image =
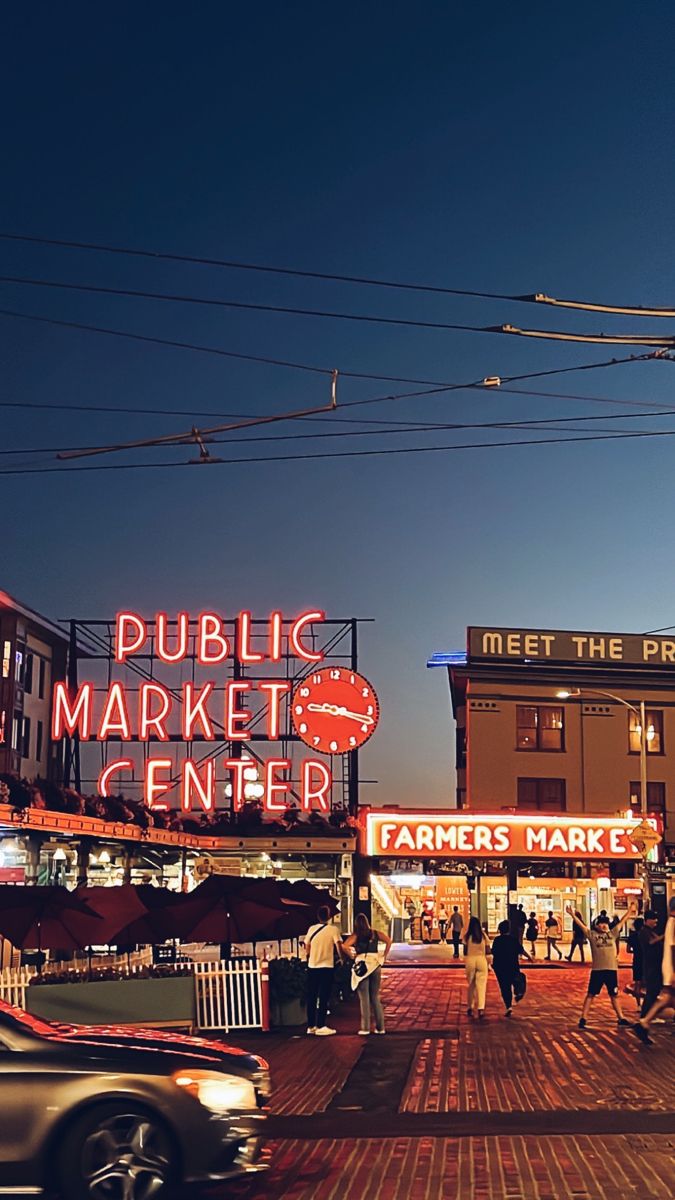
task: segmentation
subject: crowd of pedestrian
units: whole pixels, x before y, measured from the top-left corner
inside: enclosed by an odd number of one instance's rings
[[[658,914],[649,907],[640,918],[634,906],[621,917],[610,917],[604,908],[589,925],[571,905],[566,910],[574,925],[568,963],[578,945],[583,964],[587,944],[591,955],[591,968],[578,1026],[585,1030],[594,1001],[605,990],[620,1028],[630,1027],[641,1041],[651,1045],[650,1028],[666,1010],[675,1008],[675,897],[670,901],[669,916],[664,932],[658,932]],[[385,1016],[381,998],[382,966],[393,944],[387,934],[373,928],[363,913],[357,916],[353,932],[343,940],[326,907],[322,907],[304,939],[308,967],[307,1034],[326,1037],[337,1032],[327,1024],[328,1008],[334,984],[336,965],[347,964],[351,970],[351,987],[358,997],[360,1009],[360,1036],[385,1033]],[[443,942],[450,932],[456,958],[462,941],[467,988],[467,1016],[480,1022],[485,1016],[490,965],[495,973],[507,1019],[526,994],[527,982],[520,960],[535,960],[540,928],[536,915],[518,905],[510,920],[501,921],[493,942],[477,916],[470,917],[462,940],[463,918],[457,905],[438,919],[443,921]],[[633,956],[633,991],[641,1003],[640,1021],[633,1023],[624,1015],[619,989],[618,952],[620,936],[631,916],[634,920],[627,944]],[[561,934],[561,922],[550,909],[544,925],[548,962],[556,952],[560,961],[564,957],[557,944]]]

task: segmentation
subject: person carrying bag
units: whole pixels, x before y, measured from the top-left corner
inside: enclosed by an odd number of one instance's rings
[[[352,975],[352,989],[357,991],[360,1006],[361,1020],[359,1035],[366,1036],[371,1033],[371,1006],[375,1017],[375,1034],[385,1034],[385,1023],[384,1012],[380,998],[381,971],[382,963],[379,952],[380,943],[384,944],[384,957],[386,958],[392,943],[388,935],[373,929],[364,914],[358,914],[355,923],[355,931],[344,941],[344,949],[353,956]]]

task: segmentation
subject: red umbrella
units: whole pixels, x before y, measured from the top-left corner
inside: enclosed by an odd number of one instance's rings
[[[328,890],[320,888],[306,880],[299,880],[294,882],[283,880],[278,883],[281,896],[286,899],[305,904],[312,910],[311,914],[313,918],[321,905],[327,905],[333,917],[338,911],[338,903]]]
[[[83,939],[82,922],[87,922],[87,929],[91,931],[99,924],[100,918],[94,909],[88,905],[84,898],[62,886],[0,886],[0,932],[15,946],[22,949],[76,950],[85,948],[89,943]]]
[[[78,888],[74,894],[83,901],[94,912],[91,916],[83,914],[77,921],[77,928],[83,939],[82,946],[116,944],[118,932],[131,922],[144,916],[147,910],[135,887],[129,883],[111,887],[97,886]]]
[[[115,942],[118,946],[151,945],[163,942],[169,938],[176,936],[174,917],[185,901],[185,896],[167,889],[146,884],[136,886],[135,890],[144,907],[143,914],[133,919],[116,933]]]
[[[199,886],[171,916],[175,921],[176,935],[183,939],[216,943],[255,940],[263,929],[283,913],[283,905],[278,894],[274,894],[266,884],[234,877],[212,875]]]

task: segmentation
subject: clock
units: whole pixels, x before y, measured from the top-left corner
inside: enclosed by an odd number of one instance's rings
[[[292,699],[292,718],[295,729],[300,739],[313,749],[328,754],[344,753],[357,749],[367,741],[376,728],[379,717],[379,704],[372,685],[361,675],[345,667],[325,667],[312,672],[297,686]]]

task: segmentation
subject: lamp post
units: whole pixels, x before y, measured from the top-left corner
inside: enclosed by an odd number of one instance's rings
[[[640,813],[642,818],[646,817],[648,812],[647,797],[647,746],[650,739],[646,724],[646,713],[644,700],[640,700],[639,708],[612,692],[600,689],[589,688],[560,689],[556,694],[557,698],[563,700],[588,694],[602,696],[613,700],[621,704],[632,712],[636,717],[640,734]]]

